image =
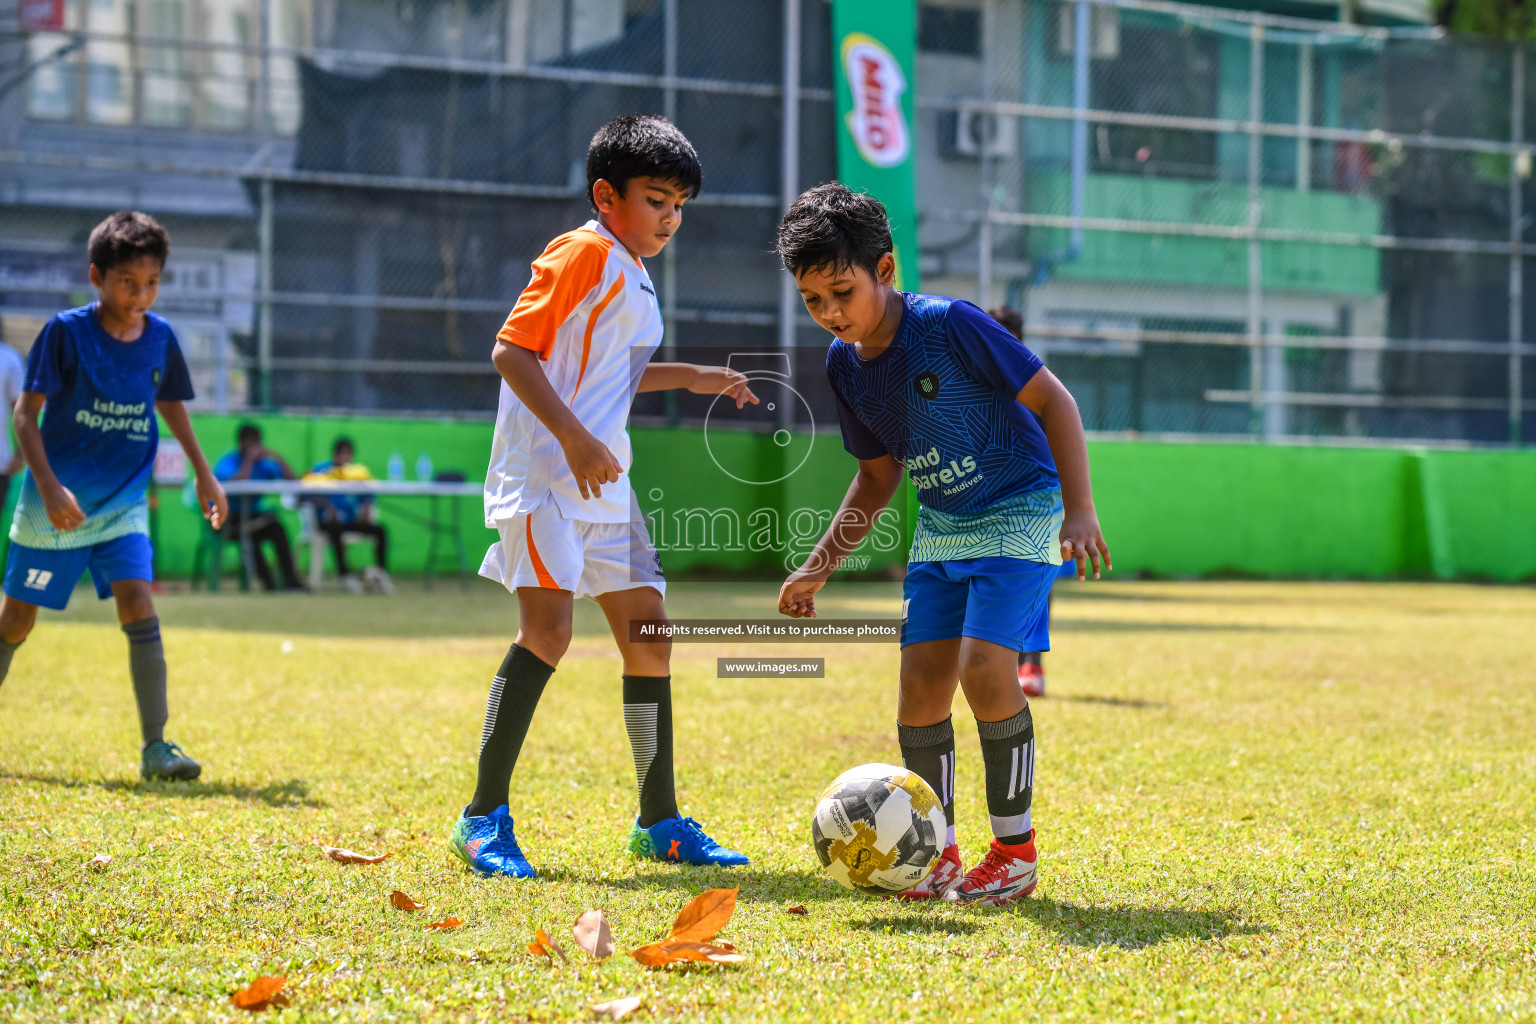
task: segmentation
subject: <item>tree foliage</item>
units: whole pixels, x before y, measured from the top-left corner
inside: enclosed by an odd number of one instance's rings
[[[1509,41],[1529,39],[1536,35],[1536,0],[1435,0],[1436,23],[1453,31],[1486,35]]]

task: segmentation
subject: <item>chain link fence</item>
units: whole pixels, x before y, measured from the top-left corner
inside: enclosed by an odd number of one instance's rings
[[[490,342],[546,240],[586,219],[584,152],[593,130],[619,112],[653,111],[673,117],[699,148],[706,182],[675,243],[650,264],[667,320],[666,356],[788,373],[806,403],[743,413],[743,425],[762,428],[833,417],[821,366],[826,337],[808,320],[771,253],[777,216],[798,189],[836,177],[830,13],[821,0],[486,0],[482,1],[160,0],[137,18],[127,0],[68,1],[61,31],[9,30],[0,40],[11,74],[0,89],[0,323],[9,341],[84,287],[78,243],[103,208],[132,205],[163,216],[177,243],[162,305],[188,341],[206,405],[492,415],[497,382],[487,360]],[[919,5],[915,147],[923,288],[1020,311],[1030,343],[1075,392],[1090,430],[1121,434],[1515,443],[1536,439],[1528,322],[1531,96],[1523,49],[1414,28],[1365,28],[1142,0],[950,0]],[[699,421],[710,406],[702,396],[647,394],[636,401],[639,420]]]

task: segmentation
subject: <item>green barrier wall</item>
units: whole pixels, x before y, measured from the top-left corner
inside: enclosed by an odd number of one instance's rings
[[[1507,581],[1536,580],[1536,451],[1456,451],[1103,441],[1090,444],[1097,501],[1119,575],[1193,576],[1231,574],[1305,578],[1479,578]],[[778,483],[757,486],[731,478],[772,479],[790,469],[778,464],[782,451],[764,435],[698,430],[635,429],[635,486],[670,575],[718,572],[781,575],[785,551],[808,551],[843,495],[856,467],[835,436],[819,436],[805,464]],[[484,479],[492,427],[486,422],[277,416],[255,417],[273,446],[299,471],[327,457],[333,438],[345,434],[355,440],[359,459],[382,478],[391,451],[400,451],[411,479],[418,456],[427,452],[437,470],[461,470],[470,481]],[[200,530],[177,490],[163,493],[157,515],[158,563],[166,576],[188,575]],[[409,574],[423,569],[427,538],[402,513],[427,509],[417,498],[384,501],[381,519],[390,526],[394,571]],[[470,567],[475,568],[494,535],[482,525],[480,502],[471,498],[461,501],[458,516]],[[231,448],[240,417],[198,415],[193,423],[211,460]],[[863,571],[876,572],[905,560],[893,526],[865,543]],[[453,562],[444,554],[438,568],[448,572]],[[297,536],[297,519],[289,515],[290,535]]]
[[[488,422],[360,417],[225,416],[193,415],[194,429],[211,463],[233,448],[237,426],[250,421],[262,427],[265,444],[284,457],[297,474],[328,458],[335,438],[345,435],[355,441],[357,460],[383,479],[391,453],[398,451],[405,462],[407,479],[414,479],[418,455],[425,453],[431,457],[435,471],[460,470],[470,482],[483,481],[488,463],[492,428]],[[189,575],[201,533],[193,510],[185,506],[180,488],[162,490],[156,515],[157,570],[167,576]],[[392,571],[408,574],[421,572],[427,556],[427,534],[407,517],[429,513],[427,498],[394,498],[380,501],[380,521],[390,527],[390,558]],[[457,501],[457,516],[470,569],[477,568],[493,533],[484,528],[481,500],[471,497]],[[437,567],[441,573],[457,569],[446,540],[440,540]],[[282,512],[291,540],[298,539],[299,523],[296,513]],[[239,562],[232,548],[225,553],[225,572],[233,574]],[[367,545],[357,548],[357,564],[366,564],[372,557]],[[440,513],[445,518],[451,514],[455,503],[445,500]],[[335,571],[327,554],[327,573]],[[306,556],[297,555],[302,572]]]

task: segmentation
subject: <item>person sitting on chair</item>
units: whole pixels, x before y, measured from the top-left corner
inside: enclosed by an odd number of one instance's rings
[[[276,557],[284,590],[305,590],[297,575],[288,536],[277,515],[264,509],[265,495],[257,495],[232,501],[229,517],[218,531],[225,540],[239,540],[243,521],[248,516],[247,531],[251,542],[252,566],[263,588],[270,591],[276,589],[272,573],[262,553],[262,543],[271,543]],[[282,457],[264,445],[260,428],[247,422],[239,427],[237,433],[237,448],[223,455],[214,466],[214,475],[220,481],[243,480],[293,480],[296,476]]]
[[[310,497],[316,508],[318,527],[329,539],[343,588],[352,593],[361,593],[365,588],[376,593],[393,594],[394,587],[387,571],[387,534],[385,528],[374,520],[374,499],[371,495],[333,494]],[[343,481],[374,480],[367,467],[354,461],[355,450],[351,438],[341,437],[334,441],[332,460],[315,464],[306,478]],[[376,563],[365,568],[361,580],[348,569],[343,534],[360,534],[373,539]]]

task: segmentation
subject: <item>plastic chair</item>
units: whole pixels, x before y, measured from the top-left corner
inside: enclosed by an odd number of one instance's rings
[[[328,537],[320,527],[316,506],[310,501],[297,501],[291,496],[284,496],[285,507],[296,508],[299,516],[300,524],[298,546],[309,551],[307,570],[308,586],[312,592],[318,592],[322,586]],[[364,534],[344,530],[341,536],[342,545],[370,542],[371,538]],[[365,514],[371,517],[373,513],[373,505],[365,506]]]
[[[182,504],[197,517],[199,535],[193,558],[191,588],[195,591],[199,578],[203,579],[208,592],[217,592],[222,575],[226,545],[232,543],[238,545],[238,537],[234,535],[225,535],[214,529],[207,519],[202,517],[193,479],[189,476],[182,489]],[[239,584],[241,590],[249,590],[249,581],[243,560],[237,559],[239,566]],[[208,572],[203,576],[205,563]]]

